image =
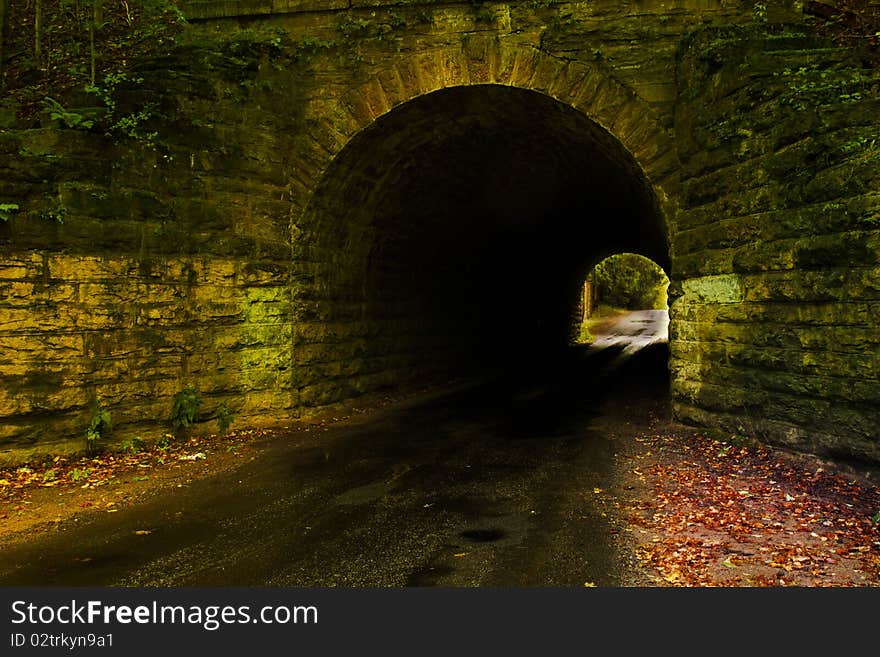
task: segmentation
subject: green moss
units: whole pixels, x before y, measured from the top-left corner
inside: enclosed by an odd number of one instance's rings
[[[734,274],[724,274],[722,275],[706,276],[688,279],[681,282],[681,296],[687,301],[702,303],[740,303],[744,297],[742,276]]]

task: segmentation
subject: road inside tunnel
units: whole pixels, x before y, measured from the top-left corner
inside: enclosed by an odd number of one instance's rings
[[[0,582],[4,585],[132,585],[436,586],[537,586],[630,585],[643,583],[619,523],[593,492],[615,486],[614,459],[622,438],[649,430],[652,422],[667,415],[666,345],[659,341],[621,360],[622,346],[572,348],[565,364],[450,391],[375,414],[353,424],[330,425],[325,431],[294,431],[260,445],[254,458],[242,461],[234,470],[198,479],[112,513],[90,513],[55,524],[51,530],[5,543],[0,558]]]
[[[518,363],[539,363],[566,349],[572,337],[583,282],[590,269],[606,256],[621,252],[640,253],[669,270],[668,232],[653,189],[635,159],[612,134],[575,109],[542,93],[497,85],[476,85],[435,91],[399,105],[353,137],[326,170],[306,212],[294,225],[294,270],[322,254],[328,263],[313,285],[297,288],[298,297],[308,302],[308,317],[336,325],[367,326],[367,339],[357,344],[355,356],[404,370],[470,374]],[[330,359],[339,348],[338,342],[327,346]]]

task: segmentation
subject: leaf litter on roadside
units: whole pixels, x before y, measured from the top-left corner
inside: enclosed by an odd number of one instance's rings
[[[146,482],[150,478],[145,474],[156,468],[191,467],[193,462],[204,462],[211,450],[227,450],[229,446],[241,447],[256,440],[273,435],[271,430],[242,430],[223,436],[213,435],[197,436],[184,440],[146,447],[133,451],[107,452],[93,457],[79,456],[55,456],[40,463],[0,469],[0,501],[11,502],[25,499],[29,491],[40,488],[56,487],[65,488],[95,488],[117,483],[123,478],[136,482]]]
[[[626,466],[637,477],[640,490],[623,502],[624,510],[638,542],[637,557],[658,576],[658,582],[680,586],[880,586],[880,531],[872,517],[880,506],[880,488],[866,481],[829,472],[823,467],[808,468],[764,446],[737,446],[699,436],[657,435],[640,437],[636,467]]]
[[[288,435],[293,431],[312,432],[329,430],[330,426],[432,392],[432,388],[421,386],[407,392],[393,395],[385,393],[364,399],[335,416],[304,423],[296,428],[286,425],[279,425],[274,428],[236,430],[224,435],[213,434],[195,436],[185,440],[173,440],[169,433],[161,443],[142,446],[135,450],[108,452],[92,457],[76,455],[48,457],[44,460],[15,467],[0,468],[0,502],[15,503],[25,500],[31,491],[41,488],[57,487],[67,489],[95,488],[118,483],[124,478],[134,482],[144,482],[149,480],[145,473],[161,468],[193,467],[192,463],[205,463],[211,454],[221,452],[243,458],[242,449],[259,440]],[[24,511],[20,504],[11,511]],[[5,516],[0,508],[0,519]],[[137,471],[138,476],[131,477]]]

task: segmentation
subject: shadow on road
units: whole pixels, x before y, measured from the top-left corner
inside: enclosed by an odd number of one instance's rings
[[[37,539],[6,548],[0,556],[0,585],[157,585],[384,586],[427,585],[462,586],[582,586],[585,580],[613,586],[624,578],[607,517],[586,493],[606,486],[615,449],[614,421],[629,427],[668,398],[667,349],[664,341],[649,341],[625,358],[626,340],[603,347],[573,347],[529,364],[510,368],[476,385],[378,415],[362,423],[309,433],[296,432],[269,443],[233,472],[202,479],[143,503],[63,523]]]

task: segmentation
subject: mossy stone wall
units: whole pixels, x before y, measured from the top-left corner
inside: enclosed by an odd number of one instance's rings
[[[683,183],[677,233],[673,239],[675,280],[671,333],[674,407],[678,418],[723,427],[800,449],[852,458],[880,461],[880,148],[880,71],[863,64],[857,52],[809,37],[790,25],[767,30],[741,29],[706,30],[694,35],[683,51],[679,68],[680,91],[675,123]]]
[[[21,205],[0,227],[0,345],[0,461],[84,448],[85,430],[97,404],[111,411],[115,442],[136,435],[149,440],[166,432],[173,394],[192,383],[205,399],[201,421],[210,422],[224,401],[241,423],[274,422],[431,370],[447,357],[440,348],[427,352],[421,339],[406,340],[420,318],[404,317],[395,325],[377,320],[389,307],[367,315],[357,286],[369,250],[357,240],[376,238],[367,224],[334,225],[316,218],[315,191],[333,186],[326,176],[348,144],[391,110],[439,89],[486,84],[514,87],[548,96],[588,118],[608,140],[603,147],[653,197],[664,234],[637,246],[672,267],[673,407],[681,419],[747,431],[804,448],[877,460],[878,384],[877,224],[876,77],[853,56],[788,26],[797,3],[777,3],[758,18],[750,3],[725,1],[543,3],[315,2],[191,2],[187,9],[194,22],[185,41],[170,52],[134,65],[141,81],[121,90],[120,103],[135,110],[150,104],[157,140],[150,144],[51,125],[10,127],[0,131],[0,201]]]

